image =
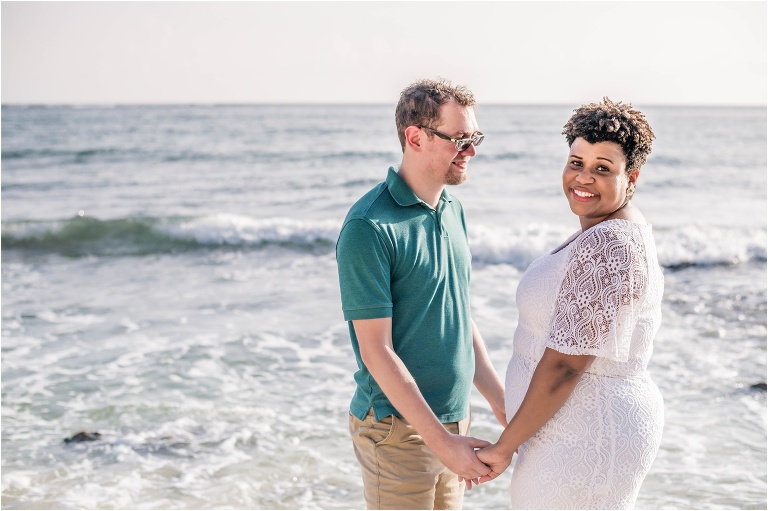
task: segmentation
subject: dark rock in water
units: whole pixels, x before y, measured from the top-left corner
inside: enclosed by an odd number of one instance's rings
[[[749,389],[754,390],[764,391],[768,390],[768,386],[765,381],[751,385]]]
[[[101,434],[98,432],[91,432],[83,431],[79,432],[71,437],[63,439],[66,444],[73,443],[86,442],[98,440],[101,438]]]

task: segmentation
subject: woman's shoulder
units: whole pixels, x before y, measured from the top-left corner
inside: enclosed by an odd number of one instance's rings
[[[633,251],[644,248],[645,243],[645,236],[651,232],[652,226],[647,223],[639,223],[625,219],[611,219],[599,223],[583,231],[574,244],[574,251],[595,251],[616,250]]]
[[[599,235],[603,235],[611,233],[616,235],[625,234],[629,234],[646,232],[652,230],[651,224],[644,222],[638,222],[631,220],[618,218],[603,221],[583,231],[582,235],[592,236]]]
[[[635,232],[647,230],[649,233],[651,228],[650,224],[640,224],[624,219],[611,219],[599,223],[591,227],[576,232],[548,254],[553,255],[566,249],[572,253],[584,248],[585,245],[601,245],[603,242],[617,238],[626,238]]]

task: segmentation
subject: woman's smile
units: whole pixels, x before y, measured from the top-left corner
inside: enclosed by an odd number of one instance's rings
[[[585,190],[577,188],[572,188],[571,190],[575,200],[587,201],[598,196]]]

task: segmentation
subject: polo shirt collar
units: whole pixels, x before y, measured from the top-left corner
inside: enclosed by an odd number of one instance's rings
[[[401,206],[409,206],[421,203],[423,202],[411,189],[398,174],[399,165],[395,165],[389,167],[386,183],[390,193],[396,202]],[[441,200],[450,203],[453,198],[444,188],[441,194]]]

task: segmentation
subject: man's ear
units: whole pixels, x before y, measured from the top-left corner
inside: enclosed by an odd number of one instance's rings
[[[406,147],[419,153],[422,149],[421,145],[423,141],[422,134],[422,130],[416,126],[412,126],[407,127],[404,133],[405,137],[405,143]]]

